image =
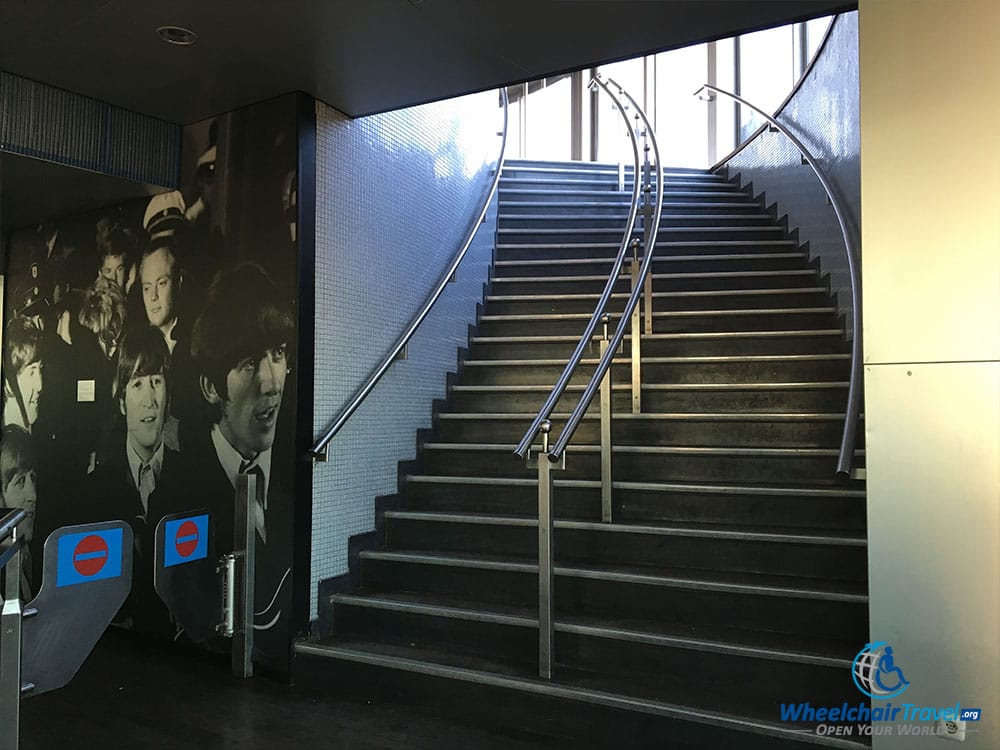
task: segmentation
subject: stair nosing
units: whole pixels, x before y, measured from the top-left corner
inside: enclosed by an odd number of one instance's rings
[[[749,355],[690,356],[682,357],[642,357],[641,362],[645,364],[747,362],[850,360],[850,353],[831,353],[825,354]],[[537,365],[541,366],[562,365],[566,363],[565,359],[551,359],[547,358],[529,359],[502,359],[466,360],[463,365],[472,367],[495,366],[514,366]],[[625,365],[631,363],[627,357],[617,357],[612,359],[612,364]],[[596,365],[599,360],[587,358],[580,361],[580,365]]]
[[[841,389],[849,387],[849,381],[797,381],[793,382],[784,382],[714,383],[668,384],[643,384],[642,389],[647,390],[778,390],[787,389],[795,390],[824,389]],[[451,386],[451,390],[459,392],[488,392],[492,391],[511,392],[528,392],[537,391],[548,392],[552,390],[552,385],[462,385],[458,384]],[[627,383],[612,384],[613,390],[629,391],[632,386]],[[583,391],[586,387],[582,385],[568,385],[566,391]]]
[[[700,339],[713,340],[735,338],[769,338],[843,336],[844,331],[838,328],[832,329],[821,329],[728,331],[702,332],[679,332],[642,334],[643,341],[680,341]],[[472,344],[558,343],[579,341],[581,336],[567,335],[536,335],[532,336],[476,336],[471,338]],[[601,340],[601,335],[593,334],[590,339],[597,341]],[[631,334],[625,334],[622,340],[631,340]]]
[[[832,314],[837,312],[837,308],[832,306],[814,307],[772,308],[755,309],[751,308],[742,308],[711,310],[669,311],[654,312],[652,316],[654,320],[658,318],[712,316],[756,316],[772,314],[776,315],[809,314]],[[498,323],[516,321],[526,321],[539,322],[553,320],[588,320],[592,317],[592,313],[550,313],[526,314],[519,313],[515,314],[504,314],[484,315],[480,316],[480,322],[494,322]]]
[[[597,567],[585,567],[555,563],[553,567],[553,575],[558,577],[620,582],[637,585],[713,592],[726,594],[776,597],[837,602],[849,604],[864,604],[868,602],[868,595],[843,592],[759,584],[749,584],[611,570]],[[451,555],[396,551],[364,550],[359,553],[360,559],[412,564],[445,566],[457,568],[471,568],[501,572],[538,574],[538,564],[485,558],[461,557]]]
[[[778,496],[845,497],[865,499],[866,491],[857,489],[826,487],[761,486],[753,485],[723,485],[702,483],[614,481],[613,489],[661,492],[688,492],[696,494],[729,494],[755,496],[773,495]],[[420,484],[468,484],[482,486],[537,486],[537,478],[406,474],[404,480]],[[555,487],[600,489],[600,480],[555,479]]]
[[[739,246],[766,247],[778,245],[799,247],[800,243],[791,239],[761,240],[725,240],[703,241],[663,241],[658,239],[655,247],[730,247]],[[621,243],[599,243],[595,242],[587,243],[575,242],[577,243],[525,243],[521,244],[505,243],[496,243],[497,252],[507,249],[528,249],[532,250],[551,249],[598,248],[619,248]]]
[[[554,521],[555,528],[604,532],[611,534],[629,534],[657,536],[668,536],[762,542],[778,544],[806,544],[810,545],[860,547],[867,546],[867,540],[859,537],[827,536],[819,535],[728,530],[698,529],[664,525],[647,525],[558,519]],[[485,514],[444,512],[386,510],[384,518],[441,523],[528,527],[537,528],[537,518],[522,516],[501,516]]]
[[[667,256],[654,258],[654,262],[667,261],[701,262],[701,261],[744,260],[749,257],[758,260],[766,259],[771,260],[780,259],[784,260],[801,259],[807,255],[804,251],[785,253],[764,253],[751,255],[739,254],[678,256]],[[545,260],[534,259],[516,260],[497,260],[494,265],[498,267],[505,267],[523,265],[537,265],[610,264],[614,263],[614,257],[600,258],[551,259]]]
[[[830,292],[826,287],[794,287],[788,288],[702,290],[653,292],[652,298],[672,298],[726,296],[773,296],[793,294],[821,294]],[[551,302],[561,300],[599,300],[601,295],[596,293],[554,294],[488,295],[485,301],[510,302]],[[612,293],[608,299],[627,299],[630,295],[626,293]]]
[[[815,269],[781,269],[779,270],[692,272],[664,273],[654,273],[650,275],[653,280],[709,279],[724,278],[729,279],[736,278],[754,278],[774,276],[784,277],[795,276],[817,276]],[[608,275],[599,275],[539,276],[522,277],[504,276],[494,277],[493,283],[569,283],[607,281]],[[618,280],[627,282],[628,276],[623,274]]]
[[[839,456],[839,448],[761,447],[710,446],[613,445],[612,452],[618,454],[653,455],[745,456],[794,457],[810,457]],[[453,450],[472,452],[508,452],[513,454],[515,446],[511,444],[497,443],[425,442],[422,446],[424,450],[438,451]],[[575,444],[566,449],[566,453],[599,453],[602,446],[595,444]],[[860,457],[865,455],[864,448],[856,448],[853,455]]]

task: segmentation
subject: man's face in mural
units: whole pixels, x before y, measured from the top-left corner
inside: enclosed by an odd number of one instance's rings
[[[226,382],[228,398],[221,400],[222,417],[219,426],[224,436],[235,449],[248,459],[269,448],[273,443],[277,419],[288,369],[287,358],[287,345],[266,349],[261,355],[242,359],[227,375]]]
[[[100,276],[109,280],[117,284],[119,288],[125,290],[126,270],[126,264],[124,255],[109,255],[104,257],[100,270]]]
[[[144,305],[148,321],[152,326],[162,327],[170,323],[175,318],[174,307],[175,279],[174,274],[175,259],[169,248],[159,248],[143,259],[140,269],[140,277]]]
[[[125,417],[128,437],[137,454],[145,461],[150,459],[160,444],[164,424],[166,408],[166,379],[162,372],[130,378],[122,395],[120,407]]]
[[[30,541],[33,535],[33,524],[37,500],[36,487],[36,474],[34,469],[27,469],[14,474],[3,489],[3,504],[8,508],[25,510],[27,517],[18,527],[18,532],[24,535],[26,540]]]
[[[27,427],[33,426],[37,419],[39,399],[43,386],[42,365],[41,361],[36,361],[22,367],[17,374],[16,379],[22,398],[28,423]],[[17,408],[9,403],[6,408]]]

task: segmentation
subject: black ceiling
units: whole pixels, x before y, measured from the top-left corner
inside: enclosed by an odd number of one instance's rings
[[[291,91],[302,90],[350,115],[359,116],[481,90],[853,8],[858,3],[837,0],[0,0],[0,69],[182,125]],[[3,172],[2,229],[23,226],[149,193],[152,187],[6,154],[0,163]],[[154,30],[162,25],[184,25],[199,34],[198,44],[187,49],[160,42]]]
[[[270,0],[0,0],[0,69],[178,123],[185,124],[289,91],[302,90],[354,117],[539,77],[855,7],[842,0]],[[200,36],[192,48],[172,47],[158,40],[154,30],[167,23],[189,27]]]

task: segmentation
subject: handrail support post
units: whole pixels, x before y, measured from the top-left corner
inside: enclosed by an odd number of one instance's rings
[[[600,437],[602,521],[610,524],[613,520],[612,491],[613,478],[612,461],[612,400],[611,373],[609,368],[602,379],[600,389]],[[609,345],[607,315],[604,315],[604,334],[600,342],[600,354],[602,359]]]
[[[15,550],[13,555],[6,564],[2,608],[0,615],[0,651],[4,655],[0,665],[0,750],[17,750],[19,741],[19,715],[22,686],[21,682],[22,610],[20,598],[21,563],[20,550]],[[11,535],[11,544],[19,545],[16,526]]]
[[[642,312],[638,303],[633,309],[631,317],[631,331],[630,335],[631,347],[631,412],[638,415],[641,411],[641,352]],[[640,264],[639,260],[632,260],[630,269],[631,285],[632,290],[639,284],[640,270]]]
[[[553,674],[554,646],[554,605],[553,601],[554,579],[554,557],[553,553],[554,531],[553,497],[554,483],[552,472],[565,469],[565,452],[558,461],[549,455],[549,437],[552,427],[551,422],[546,419],[539,426],[542,443],[541,451],[535,457],[529,449],[527,463],[529,468],[537,467],[538,477],[538,642],[539,676],[549,681]]]

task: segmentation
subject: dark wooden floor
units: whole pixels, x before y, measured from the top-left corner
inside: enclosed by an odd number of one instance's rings
[[[72,683],[63,689],[22,701],[21,750],[46,750],[70,747],[97,748],[241,748],[359,748],[370,749],[433,748],[518,749],[570,746],[516,731],[499,731],[427,715],[417,709],[389,704],[370,704],[315,694],[262,678],[245,681],[230,677],[227,660],[170,646],[154,644],[119,631],[107,633]]]

